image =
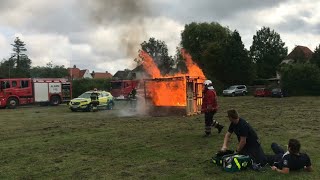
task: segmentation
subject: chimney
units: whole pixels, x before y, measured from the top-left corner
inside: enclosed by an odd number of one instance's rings
[[[73,68],[76,68],[76,65],[74,65]]]

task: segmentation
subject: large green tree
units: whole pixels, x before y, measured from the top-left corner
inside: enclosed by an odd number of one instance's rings
[[[11,44],[13,47],[13,52],[10,58],[8,59],[4,59],[2,63],[0,68],[1,70],[0,76],[4,78],[8,78],[19,77],[19,78],[24,77],[30,77],[31,60],[28,57],[25,53],[27,50],[25,47],[25,42],[21,41],[19,37],[16,37],[13,44]]]
[[[288,50],[286,46],[285,48],[285,44],[281,39],[280,35],[276,32],[268,27],[263,27],[263,28],[257,31],[256,35],[253,36],[253,42],[251,47],[250,48],[250,55],[253,60],[256,64],[257,72],[257,76],[260,78],[268,78],[273,77],[276,75],[276,71],[277,67],[281,62],[287,55]]]
[[[234,31],[226,41],[218,43],[216,42],[210,44],[203,54],[203,58],[205,62],[208,62],[205,68],[208,71],[212,71],[212,75],[217,79],[222,82],[226,85],[239,84],[247,84],[251,82],[254,78],[254,70],[253,63],[249,57],[246,49],[245,48],[240,35],[237,31]]]
[[[10,58],[8,59],[4,59],[0,65],[1,73],[0,71],[0,76],[3,78],[25,77],[30,77],[31,60],[28,57],[25,53],[27,50],[25,47],[25,42],[21,41],[19,37],[16,37],[13,44],[11,44],[13,47],[13,52]]]
[[[231,31],[227,28],[222,26],[218,23],[214,22],[210,23],[199,23],[193,22],[193,23],[185,25],[185,27],[182,33],[181,34],[181,43],[182,47],[188,51],[191,55],[192,56],[194,61],[202,68],[206,67],[208,62],[204,62],[203,57],[203,53],[207,50],[208,46],[209,46],[215,43],[218,45],[225,42],[229,37]]]
[[[163,75],[168,74],[172,69],[172,67],[174,64],[173,58],[168,54],[168,50],[167,46],[164,41],[157,40],[154,38],[150,38],[148,42],[144,41],[141,45],[142,50],[146,52],[152,57],[154,61],[157,65]]]
[[[310,61],[310,62],[316,64],[320,69],[320,45],[317,47],[316,48],[312,57]]]
[[[222,26],[218,23],[214,22],[210,23],[199,23],[193,22],[186,25],[181,35],[181,46],[185,49],[190,53],[192,57],[194,62],[196,62],[203,71],[207,78],[211,79],[215,85],[215,89],[221,90],[223,87],[223,83],[217,78],[213,68],[215,64],[215,61],[221,61],[224,57],[224,47],[227,40],[229,39],[231,32],[228,28]],[[179,61],[178,67],[183,67]]]
[[[49,62],[45,67],[37,66],[38,67],[33,67],[30,71],[30,73],[31,77],[38,78],[60,78],[67,77],[68,75],[68,71],[63,65],[61,66],[55,65],[54,66],[52,62]]]
[[[225,82],[231,85],[232,84],[250,84],[253,80],[255,77],[254,65],[252,61],[249,57],[248,51],[246,50],[241,38],[240,34],[235,30],[232,34],[230,39],[227,44],[226,49],[226,59],[222,69],[224,70],[224,77],[226,77]]]
[[[0,78],[7,78],[14,77],[15,72],[14,68],[15,66],[15,62],[13,58],[9,58],[8,60],[4,59],[3,60],[0,64]],[[13,73],[13,77],[12,75]]]
[[[181,48],[180,47],[176,47],[176,53],[174,57],[174,60],[176,68],[174,69],[176,73],[177,72],[187,73],[188,71],[185,61],[183,58],[181,51]]]
[[[207,77],[215,81],[220,82],[226,85],[238,83],[250,83],[254,77],[254,71],[253,64],[248,55],[248,53],[243,44],[240,34],[236,31],[232,32],[229,28],[221,26],[219,23],[212,22],[214,23],[192,23],[185,26],[185,29],[182,33],[182,38],[181,45],[192,55],[193,59],[202,69]]]
[[[12,43],[14,53],[12,54],[14,55],[13,58],[15,59],[16,63],[16,69],[15,67],[16,73],[15,77],[30,77],[30,73],[29,73],[31,66],[31,61],[25,53],[27,50],[25,46],[26,44],[22,41],[21,41],[19,37],[16,37],[13,44]]]

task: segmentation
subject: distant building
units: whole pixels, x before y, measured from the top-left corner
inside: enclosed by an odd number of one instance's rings
[[[133,77],[131,78],[134,79],[148,79],[152,77],[145,71],[145,70],[143,66],[144,65],[139,65],[131,71],[129,76]]]
[[[94,70],[91,74],[92,78],[95,79],[111,79],[113,77],[112,74],[111,75],[108,71],[104,72],[94,72]]]
[[[86,70],[80,70],[80,77],[85,78],[89,78],[89,79],[93,78],[90,73],[88,69],[84,69]]]
[[[141,79],[147,79],[152,77],[145,71],[143,65],[138,65],[137,67],[132,70],[126,69],[122,71],[118,71],[114,74],[113,79],[116,80],[122,80]]]
[[[131,71],[132,70],[126,69],[122,71],[118,71],[114,74],[113,79],[118,80],[122,80],[131,79],[129,76],[129,75]]]
[[[313,55],[313,53],[308,47],[304,46],[301,46],[299,45],[295,47],[289,54],[280,64],[281,67],[282,65],[286,64],[303,63],[309,63],[309,62]],[[277,71],[277,77],[275,78],[279,79],[281,78],[279,73]]]
[[[309,61],[312,57],[313,53],[308,47],[302,46],[296,46],[289,54],[281,63],[282,64],[299,63],[297,62],[304,63],[309,62]]]
[[[73,68],[69,68],[67,69],[68,71],[68,79],[72,80],[77,79],[89,78],[91,79],[92,77],[88,69],[81,70],[74,65]]]

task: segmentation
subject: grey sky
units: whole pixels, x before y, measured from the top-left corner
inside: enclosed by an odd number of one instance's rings
[[[108,71],[113,74],[118,70],[134,67],[133,58],[137,56],[140,43],[152,37],[165,41],[169,48],[169,52],[173,55],[180,41],[180,34],[186,24],[193,21],[200,22],[219,22],[222,26],[227,26],[232,30],[238,30],[247,49],[251,46],[253,35],[263,26],[270,27],[280,34],[282,39],[291,50],[296,45],[305,45],[312,50],[320,44],[320,2],[309,0],[241,0],[237,1],[229,0],[220,1],[216,0],[108,0],[57,0],[53,1],[43,0],[2,0],[0,8],[0,58],[7,58],[11,53],[11,44],[17,35],[27,44],[28,55],[32,60],[33,66],[44,65],[50,61],[57,65],[64,65],[68,67],[75,65],[81,69],[87,69],[98,72]]]

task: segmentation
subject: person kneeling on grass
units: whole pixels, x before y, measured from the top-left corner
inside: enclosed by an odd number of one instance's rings
[[[286,153],[278,144],[274,143],[271,144],[271,147],[275,155],[269,155],[267,156],[268,160],[268,162],[271,166],[271,169],[280,173],[288,174],[290,170],[294,171],[298,170],[303,169],[309,172],[313,170],[312,169],[311,161],[308,155],[304,153],[300,153],[300,148],[301,146],[299,141],[295,139],[290,139],[288,145],[288,150]]]
[[[267,164],[267,160],[260,144],[259,139],[255,131],[247,121],[239,117],[238,113],[236,110],[232,109],[227,111],[228,117],[231,123],[230,124],[228,131],[225,135],[224,141],[223,145],[221,149],[222,152],[226,151],[228,147],[228,143],[233,132],[237,135],[238,141],[239,142],[236,151],[237,154],[248,155],[252,158],[254,162],[254,163],[258,166],[253,169],[257,169]]]

